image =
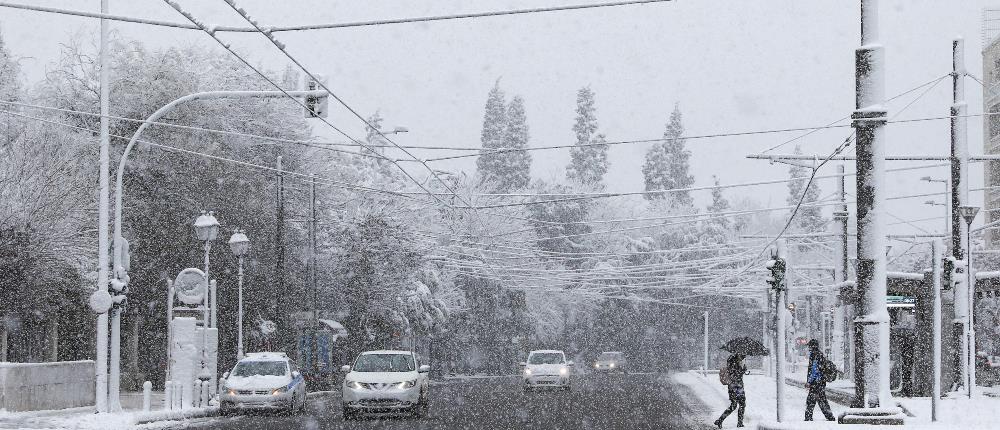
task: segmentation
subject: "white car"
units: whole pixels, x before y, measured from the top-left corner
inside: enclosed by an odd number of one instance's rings
[[[292,361],[284,353],[278,352],[247,353],[230,372],[226,372],[223,376],[226,380],[224,389],[219,396],[220,411],[224,414],[240,409],[284,410],[292,413],[305,409],[307,394],[306,385],[302,376]]]
[[[569,391],[571,387],[571,377],[573,362],[566,360],[564,352],[559,350],[536,350],[530,352],[527,361],[520,364],[524,367],[523,372],[524,389],[526,392],[542,388],[553,388]]]
[[[343,366],[341,370],[347,373],[343,385],[343,416],[346,421],[364,412],[383,413],[409,412],[418,417],[426,416],[428,408],[428,391],[429,385],[428,374],[430,367],[426,365],[418,365],[418,358],[414,353],[407,351],[383,350],[364,352],[359,355],[352,366]]]

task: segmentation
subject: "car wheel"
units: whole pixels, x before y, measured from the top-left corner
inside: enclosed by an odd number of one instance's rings
[[[413,416],[416,418],[426,418],[428,413],[429,407],[426,397],[422,396],[418,403],[413,410]]]
[[[343,405],[343,419],[344,421],[348,421],[353,420],[357,418],[357,412],[353,412],[348,409],[347,405]]]
[[[533,391],[533,389],[529,386],[525,386],[524,388],[524,392],[527,393],[529,393]]]

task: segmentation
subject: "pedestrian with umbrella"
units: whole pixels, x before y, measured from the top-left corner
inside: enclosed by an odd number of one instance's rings
[[[727,359],[726,366],[720,369],[720,382],[728,386],[728,394],[730,405],[714,423],[718,428],[722,428],[722,422],[733,412],[738,410],[738,416],[737,427],[744,427],[744,419],[746,403],[746,396],[744,388],[743,376],[747,373],[747,368],[743,361],[746,356],[753,355],[768,355],[768,350],[758,341],[746,337],[730,340],[721,349],[733,354]]]

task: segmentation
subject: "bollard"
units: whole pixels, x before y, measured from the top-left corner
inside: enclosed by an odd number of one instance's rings
[[[183,409],[183,391],[182,384],[178,381],[174,381],[173,400],[173,405],[172,409]]]
[[[143,399],[142,410],[145,412],[149,412],[151,405],[151,397],[152,383],[149,381],[145,381],[143,384]]]
[[[168,380],[169,381],[165,381],[164,390],[164,410],[169,410],[173,409],[173,386],[172,388],[173,382]]]
[[[202,388],[201,395],[201,407],[205,408],[209,406],[211,385],[212,385],[210,380],[202,381],[201,390]]]

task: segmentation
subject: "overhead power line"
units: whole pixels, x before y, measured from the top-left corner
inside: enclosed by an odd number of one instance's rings
[[[506,10],[418,17],[385,19],[379,20],[338,23],[325,23],[304,25],[282,26],[268,27],[269,32],[285,32],[359,27],[466,19],[554,12],[616,7],[668,2],[673,0],[633,0],[610,2],[533,8]],[[0,2],[0,7],[91,18],[105,19],[115,21],[192,30],[201,30],[197,25],[192,24],[108,14],[5,2]],[[213,31],[222,32],[230,32],[253,33],[259,31],[252,27],[216,26]]]

